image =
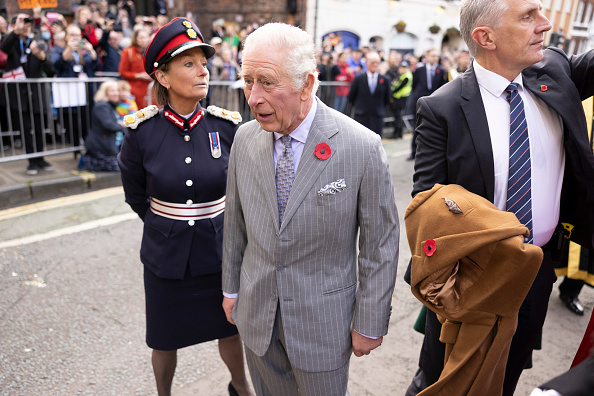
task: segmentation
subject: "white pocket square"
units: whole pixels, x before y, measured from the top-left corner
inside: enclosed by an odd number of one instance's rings
[[[344,179],[340,179],[338,180],[330,183],[325,186],[317,192],[317,196],[331,195],[335,194],[344,190],[347,188],[346,183]]]

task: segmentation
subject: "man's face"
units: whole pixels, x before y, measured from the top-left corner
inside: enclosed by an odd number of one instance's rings
[[[368,56],[367,63],[367,67],[369,72],[374,74],[377,70],[379,66],[380,62],[379,56],[376,56],[375,54],[373,55]]]
[[[468,53],[464,52],[465,53],[461,53],[458,57],[458,65],[460,69],[466,70],[470,65],[470,56]]]
[[[433,50],[430,50],[426,55],[426,60],[428,64],[432,66],[437,64],[438,60],[438,56],[437,51]]]
[[[281,51],[262,48],[250,49],[243,54],[242,72],[244,79],[244,93],[254,116],[264,131],[287,134],[296,129],[303,119],[302,108],[302,99],[306,98],[307,93],[294,91],[291,79],[284,70],[282,61],[287,56]]]
[[[500,27],[493,29],[495,47],[495,54],[502,64],[519,71],[540,61],[543,56],[544,33],[552,28],[549,21],[542,13],[542,3],[538,0],[504,0],[507,4],[509,8],[504,14],[502,23]]]

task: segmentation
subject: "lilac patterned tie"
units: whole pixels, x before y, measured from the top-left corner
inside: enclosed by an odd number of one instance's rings
[[[279,222],[282,223],[284,213],[294,178],[294,164],[293,153],[291,145],[291,137],[288,135],[282,135],[281,140],[284,145],[284,150],[280,157],[277,159],[276,174],[277,200],[279,213]]]
[[[525,115],[523,102],[518,91],[518,84],[512,83],[506,88],[507,96],[507,100],[510,105],[510,135],[509,168],[506,210],[515,214],[519,221],[527,227],[530,231],[530,235],[525,240],[526,243],[533,243],[533,237],[532,210],[531,191],[531,169],[530,150],[527,121]]]

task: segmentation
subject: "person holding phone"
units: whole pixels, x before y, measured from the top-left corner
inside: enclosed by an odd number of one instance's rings
[[[82,32],[79,26],[75,24],[69,24],[66,29],[66,45],[64,48],[56,46],[51,55],[51,60],[57,77],[76,78],[84,80],[88,77],[94,77],[98,59],[97,54],[92,45],[89,41],[83,38]],[[66,141],[70,142],[73,146],[79,146],[87,133],[87,117],[86,104],[90,102],[86,97],[80,99],[72,106],[61,108],[60,115],[60,121],[66,130]]]
[[[44,151],[45,142],[43,138],[42,119],[48,101],[46,96],[42,94],[40,100],[33,100],[29,103],[28,97],[39,97],[39,92],[44,93],[46,91],[43,83],[11,83],[2,85],[2,92],[0,92],[0,105],[10,107],[10,119],[14,129],[20,130],[21,136],[25,143],[26,154],[40,153]],[[28,14],[20,13],[12,18],[12,31],[3,37],[0,45],[0,49],[7,54],[7,64],[3,76],[3,80],[24,80],[28,78],[40,78],[45,77],[43,71],[44,67],[51,67],[46,53],[33,38],[32,28],[33,19]],[[46,161],[42,155],[30,157],[26,171],[27,175],[36,175],[39,170],[53,171],[54,167]],[[7,105],[7,97],[11,99]],[[20,101],[15,99],[20,97]]]

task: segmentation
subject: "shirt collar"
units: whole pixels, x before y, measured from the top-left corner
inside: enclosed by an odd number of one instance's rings
[[[296,129],[289,134],[291,137],[299,142],[305,144],[315,116],[317,108],[317,100],[314,98],[312,102],[312,105],[306,117]],[[283,135],[279,133],[274,132],[275,141],[281,138]]]
[[[500,75],[484,68],[474,58],[473,65],[478,84],[495,97],[499,97],[503,94],[510,83],[507,79]],[[521,73],[512,81],[518,84],[519,89],[523,90],[523,82],[522,75]]]

